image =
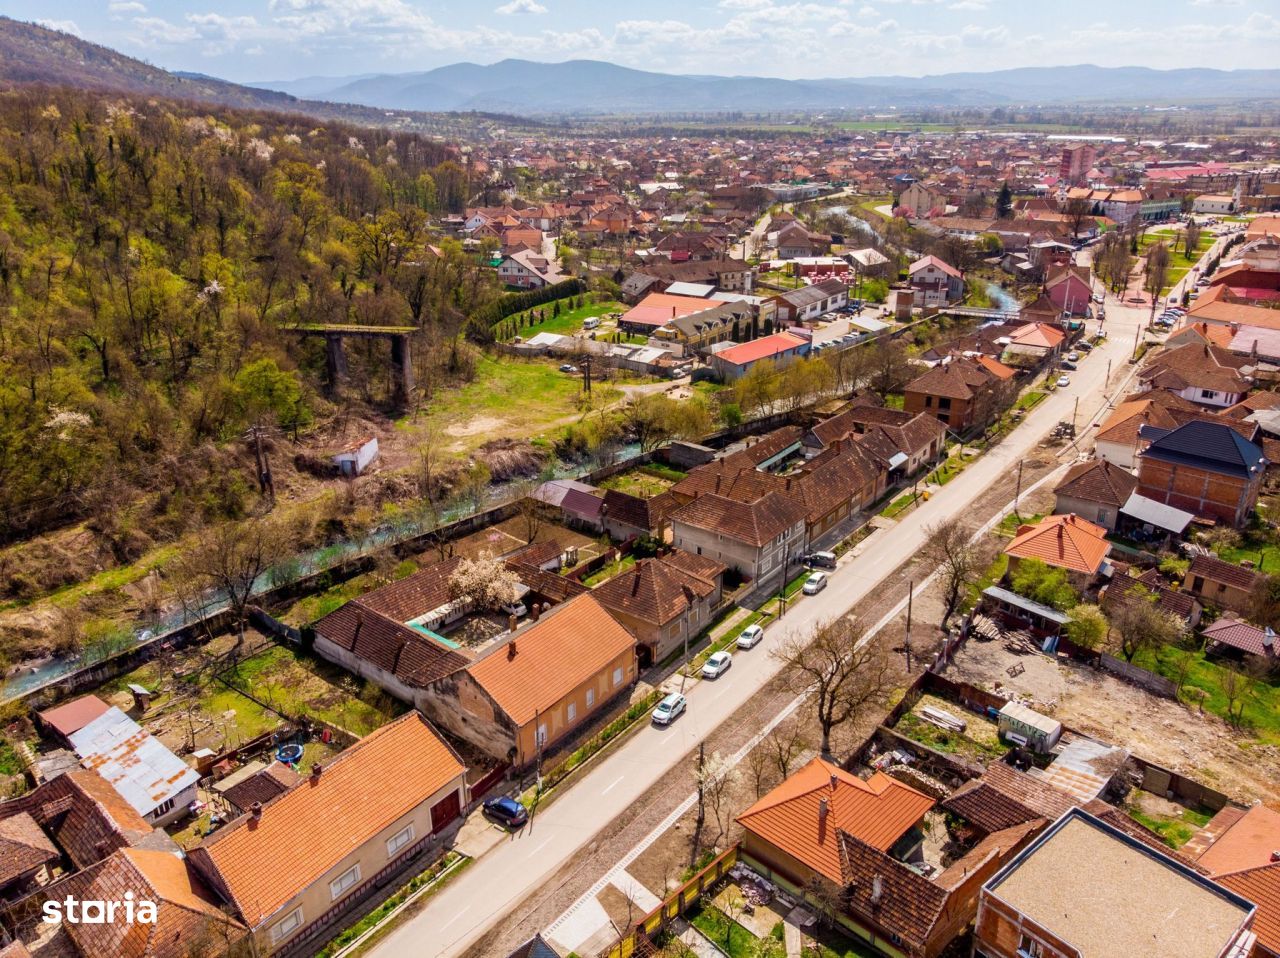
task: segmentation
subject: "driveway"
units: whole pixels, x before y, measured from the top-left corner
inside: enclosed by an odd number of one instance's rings
[[[434,897],[425,909],[381,940],[371,952],[381,958],[432,958],[459,955],[590,844],[595,835],[680,763],[686,762],[698,743],[760,691],[781,670],[781,663],[769,653],[795,637],[810,635],[818,624],[840,616],[876,589],[923,546],[926,527],[967,514],[974,502],[989,486],[1016,469],[1054,425],[1078,412],[1080,425],[1105,415],[1109,400],[1105,382],[1109,359],[1113,383],[1126,374],[1135,336],[1146,317],[1146,309],[1127,307],[1109,298],[1106,327],[1110,337],[1071,373],[1071,384],[1050,394],[1006,439],[897,523],[891,532],[867,539],[860,553],[832,572],[827,590],[799,602],[769,629],[760,646],[734,656],[734,667],[717,682],[696,682],[687,690],[688,710],[671,728],[644,727],[534,817],[530,825],[479,859]]]

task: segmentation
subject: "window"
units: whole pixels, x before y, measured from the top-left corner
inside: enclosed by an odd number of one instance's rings
[[[622,683],[624,673],[622,667],[618,667],[614,669],[612,680],[615,687]]]
[[[292,934],[303,925],[303,915],[302,908],[297,908],[271,929],[271,938],[273,942],[278,942]]]
[[[412,843],[415,835],[413,825],[410,824],[389,839],[386,844],[388,857],[393,857]]]
[[[1214,391],[1201,389],[1201,398],[1206,399],[1215,399],[1218,394]]]
[[[939,397],[938,409],[950,410],[952,403],[952,399],[945,397]]]
[[[594,688],[588,688],[586,691],[586,705],[589,710],[593,706],[595,701],[595,692]]]
[[[577,710],[576,703],[570,702],[567,707],[567,714],[566,721],[571,723],[576,720]]]
[[[1018,950],[1018,954],[1024,958],[1043,958],[1044,953],[1042,944],[1036,940],[1024,934],[1021,938],[1020,944]]]
[[[336,900],[359,883],[360,877],[359,865],[357,864],[330,882],[331,899]]]
[[[175,798],[170,798],[159,804],[151,813],[152,818],[158,818],[171,811],[175,806]]]
[[[932,408],[933,402],[933,396],[926,396],[924,404],[926,408]]]

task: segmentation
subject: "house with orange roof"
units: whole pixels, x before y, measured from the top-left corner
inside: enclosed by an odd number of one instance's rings
[[[629,691],[637,676],[636,638],[592,595],[584,592],[541,613],[535,608],[532,620],[489,647],[464,669],[430,683],[414,698],[420,708],[443,729],[496,758],[519,767],[528,766],[580,728],[607,705]]]
[[[790,333],[783,332],[770,335],[747,342],[712,351],[711,364],[725,382],[732,382],[740,378],[760,362],[769,361],[779,366],[786,365],[808,345],[808,341]]]
[[[737,817],[743,829],[739,860],[785,890],[838,923],[845,931],[887,955],[936,958],[973,919],[980,886],[1044,827],[1044,819],[1020,823],[987,836],[950,863],[927,861],[922,851],[924,820],[935,804],[933,798],[879,771],[864,780],[823,759],[815,758]]]
[[[1064,333],[1057,327],[1049,324],[1036,322],[1027,324],[1014,331],[1006,348],[1007,353],[1022,356],[1027,356],[1041,360],[1057,355],[1061,350],[1066,338]]]
[[[188,860],[206,883],[268,950],[301,949],[307,942],[318,942],[322,933],[381,888],[460,815],[468,800],[464,764],[416,710],[373,732],[327,762],[314,765],[309,775],[284,793],[224,826],[188,852]]]
[[[914,261],[908,268],[908,281],[914,292],[913,302],[916,307],[945,306],[962,298],[964,293],[963,275],[960,270],[936,256],[930,255]]]
[[[618,324],[620,331],[637,334],[649,335],[679,317],[707,310],[713,305],[703,298],[662,293],[650,293],[618,319]]]
[[[1021,560],[1034,559],[1091,579],[1099,573],[1110,550],[1104,527],[1073,514],[1046,516],[1039,524],[1023,524],[1005,550],[1009,558],[1009,572],[1013,572]]]

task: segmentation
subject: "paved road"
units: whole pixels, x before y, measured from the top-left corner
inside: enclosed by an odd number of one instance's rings
[[[595,835],[674,767],[687,760],[695,746],[768,683],[781,668],[770,652],[794,636],[809,634],[817,624],[843,614],[869,594],[922,546],[925,527],[965,514],[988,486],[1017,468],[1056,423],[1072,417],[1079,399],[1079,425],[1104,414],[1108,398],[1104,382],[1109,359],[1113,382],[1125,375],[1135,336],[1147,312],[1109,300],[1106,326],[1110,339],[1082,361],[1070,384],[1041,403],[1005,440],[887,532],[868,538],[861,553],[832,572],[827,590],[796,605],[755,649],[735,656],[733,668],[718,682],[698,682],[688,692],[688,712],[670,728],[644,727],[535,817],[531,825],[479,859],[436,896],[424,910],[382,940],[372,951],[381,958],[431,958],[460,955],[528,895],[590,843]]]

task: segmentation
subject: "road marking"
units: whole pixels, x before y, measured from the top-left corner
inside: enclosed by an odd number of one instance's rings
[[[441,931],[447,928],[459,919],[469,910],[470,906],[468,905],[456,911],[454,915],[451,919],[440,926]]]
[[[623,781],[625,780],[625,776],[621,776],[608,786],[601,790],[601,795],[606,794]]]

